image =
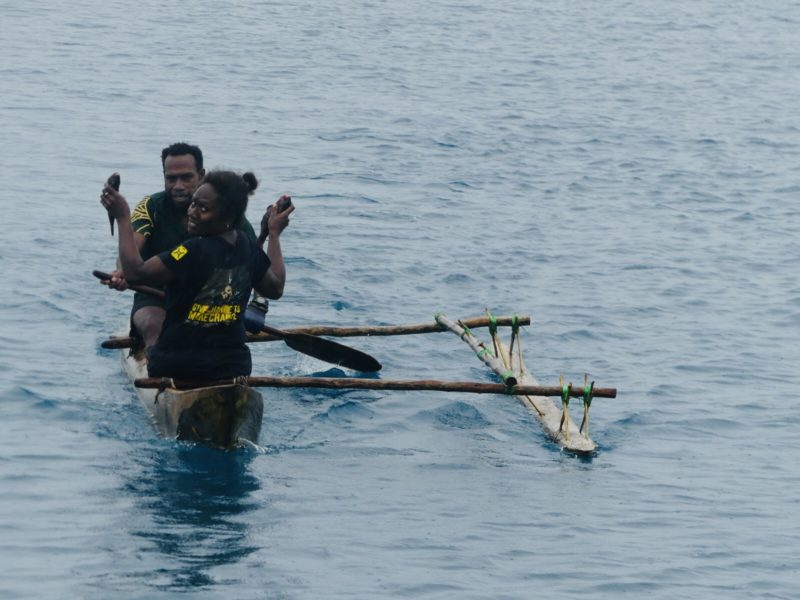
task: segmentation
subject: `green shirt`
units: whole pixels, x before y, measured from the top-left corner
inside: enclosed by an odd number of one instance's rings
[[[186,211],[176,208],[165,192],[161,191],[145,197],[137,204],[131,216],[133,230],[146,238],[145,244],[142,250],[142,258],[146,260],[151,257],[174,248],[192,236],[187,232],[184,222]],[[252,226],[244,215],[235,227],[244,232],[246,236],[256,242],[256,236]]]

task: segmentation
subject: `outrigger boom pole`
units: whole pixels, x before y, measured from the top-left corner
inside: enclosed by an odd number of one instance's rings
[[[283,329],[284,333],[295,334],[304,334],[318,336],[341,337],[410,335],[427,333],[446,332],[448,328],[438,323],[424,323],[422,324],[374,326],[356,326],[350,327],[328,326],[311,326]],[[118,349],[131,347],[133,340],[128,337],[117,337],[102,341],[102,347],[108,349]],[[486,317],[476,317],[459,321],[469,328],[490,327],[490,319]],[[276,341],[281,339],[265,331],[257,334],[247,333],[247,342],[263,342]],[[501,326],[511,326],[515,317],[509,316],[496,317],[496,325]],[[531,316],[518,316],[516,321],[523,326],[531,324]]]
[[[405,391],[424,390],[432,391],[489,394],[505,394],[562,397],[562,386],[508,386],[498,383],[465,382],[430,380],[384,380],[349,378],[252,376],[235,380],[253,387],[365,389]],[[185,381],[168,378],[140,378],[135,380],[135,386],[139,388],[159,388],[188,389],[218,385],[229,385],[236,382],[232,379],[213,381]],[[594,387],[592,397],[616,398],[616,389]],[[583,388],[576,387],[570,390],[571,397],[583,398]]]

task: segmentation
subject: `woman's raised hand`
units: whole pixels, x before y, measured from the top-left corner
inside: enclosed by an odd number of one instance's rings
[[[268,235],[279,235],[288,226],[289,222],[288,216],[294,211],[294,206],[289,195],[282,195],[275,203],[267,208],[261,221],[261,233],[260,238],[262,241],[266,239]]]

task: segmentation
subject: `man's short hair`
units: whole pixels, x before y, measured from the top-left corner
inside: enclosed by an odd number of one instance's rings
[[[161,154],[162,168],[163,170],[165,162],[167,156],[178,156],[190,154],[194,157],[197,172],[203,170],[203,156],[202,152],[198,146],[182,142],[177,142],[163,149]]]

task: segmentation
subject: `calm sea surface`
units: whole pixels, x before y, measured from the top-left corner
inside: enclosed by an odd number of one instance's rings
[[[800,412],[797,408],[800,322],[800,36],[798,1],[593,2],[453,1],[230,2],[1,1],[0,6],[2,233],[0,276],[0,597],[4,599],[293,599],[766,598],[800,598]],[[223,454],[157,437],[112,351],[100,350],[100,341],[124,325],[131,297],[99,287],[90,270],[113,268],[116,248],[97,197],[105,177],[119,169],[129,202],[162,188],[159,150],[180,139],[202,146],[208,166],[253,170],[262,180],[248,213],[253,221],[281,192],[294,195],[297,210],[283,239],[289,274],[286,296],[271,307],[270,320],[277,327],[424,323],[440,310],[455,318],[494,314],[530,314],[534,321],[522,340],[530,368],[543,383],[591,378],[619,389],[618,399],[594,402],[591,431],[600,448],[594,459],[578,460],[551,444],[532,415],[512,398],[441,393],[296,390],[267,391],[262,448]],[[447,332],[430,335],[346,340],[383,361],[382,379],[494,380],[465,344]],[[294,353],[281,343],[253,347],[255,374],[350,375]]]

